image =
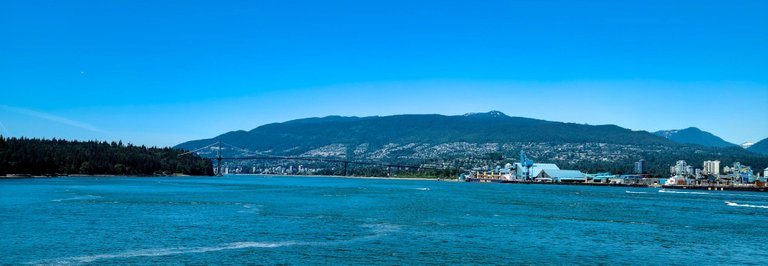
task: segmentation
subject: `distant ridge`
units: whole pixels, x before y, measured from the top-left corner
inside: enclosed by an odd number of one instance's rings
[[[498,111],[488,111],[490,112],[481,113],[483,112],[477,113],[467,113],[462,116],[469,117],[476,117],[495,118],[508,117],[507,115],[502,112]]]
[[[750,146],[747,150],[752,152],[761,154],[768,155],[768,138],[766,138]]]
[[[702,145],[708,147],[716,147],[720,148],[725,147],[734,147],[739,145],[737,145],[726,141],[721,138],[710,133],[699,129],[695,127],[689,127],[689,128],[678,130],[666,130],[654,132],[654,134],[671,140],[678,143]]]
[[[645,145],[674,145],[673,142],[644,131],[634,131],[613,125],[590,125],[556,122],[520,117],[511,117],[497,110],[485,113],[471,113],[455,116],[435,115],[404,115],[357,117],[328,116],[321,118],[308,118],[264,125],[248,131],[233,131],[214,138],[186,142],[178,145],[179,148],[192,149],[204,146],[213,141],[222,140],[237,146],[254,150],[267,151],[278,154],[300,153],[332,144],[342,144],[349,147],[365,144],[370,148],[377,148],[390,144],[402,145],[411,143],[435,145],[455,142],[478,143],[531,142],[579,143],[592,142]]]
[[[208,139],[194,140],[179,144],[177,148],[193,150],[221,141],[247,150],[248,154],[343,158],[366,161],[415,164],[430,162],[444,162],[465,167],[473,167],[490,163],[482,158],[502,158],[507,162],[514,160],[522,149],[534,160],[558,164],[566,169],[577,169],[587,172],[608,171],[616,173],[631,173],[635,160],[644,159],[647,165],[646,172],[659,177],[668,176],[669,166],[681,159],[697,165],[706,160],[720,160],[725,165],[738,161],[746,165],[757,167],[768,167],[768,157],[750,152],[721,140],[718,147],[681,143],[644,131],[634,131],[614,125],[590,125],[549,121],[529,118],[509,116],[498,111],[450,116],[433,114],[410,114],[386,116],[353,117],[333,116],[298,119],[280,123],[267,124],[248,131],[233,131]],[[217,151],[211,149],[200,152],[202,156],[214,157]],[[225,152],[239,153],[243,150],[225,148]],[[667,134],[657,133],[667,136],[678,135],[679,131]]]

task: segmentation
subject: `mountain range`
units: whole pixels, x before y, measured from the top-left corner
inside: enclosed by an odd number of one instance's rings
[[[678,130],[663,130],[654,132],[654,134],[671,140],[678,143],[702,145],[708,147],[734,147],[739,145],[737,145],[726,141],[708,132],[699,129],[695,127],[689,127],[689,128]]]
[[[761,154],[768,155],[768,138],[766,138],[750,146],[747,150],[752,152]]]
[[[663,137],[675,142],[685,144],[694,144],[709,147],[723,148],[732,147],[741,147],[750,152],[759,154],[768,155],[768,138],[767,138],[755,143],[749,143],[749,145],[739,145],[728,142],[713,134],[699,129],[695,127],[689,127],[689,128],[678,130],[663,130],[654,132],[655,135]]]
[[[556,163],[568,168],[592,172],[597,171],[630,172],[634,161],[645,158],[649,173],[660,176],[665,175],[676,160],[682,159],[697,164],[704,160],[721,160],[724,166],[735,161],[764,168],[768,161],[768,157],[749,152],[712,135],[696,129],[688,129],[666,134],[631,130],[612,125],[592,125],[558,122],[519,117],[511,117],[497,111],[484,113],[473,113],[455,116],[435,115],[405,115],[358,117],[331,116],[319,118],[308,118],[264,125],[248,131],[232,131],[213,138],[186,142],[175,146],[183,149],[194,150],[218,141],[244,149],[224,148],[228,153],[341,158],[392,163],[442,162],[467,167],[494,163],[487,160],[492,157],[513,159],[522,149],[535,160]],[[214,156],[214,150],[200,150],[201,155]],[[681,139],[694,140],[695,144],[675,142]]]

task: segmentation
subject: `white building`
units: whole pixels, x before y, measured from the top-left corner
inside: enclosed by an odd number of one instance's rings
[[[542,170],[546,169],[555,170],[561,170],[558,166],[554,164],[538,163],[534,163],[529,170],[531,172],[526,176],[528,169],[518,162],[519,163],[515,163],[515,169],[517,170],[515,176],[516,179],[524,179],[527,177],[532,178],[538,177]]]
[[[711,175],[718,176],[720,173],[720,161],[716,160],[714,161],[704,161],[703,166],[703,174],[707,175]]]
[[[693,174],[692,167],[690,167],[684,160],[680,160],[676,162],[675,166],[672,166],[670,170],[672,175],[676,175],[685,176]]]
[[[543,169],[540,174],[536,176],[535,180],[546,180],[554,182],[586,182],[586,178],[585,174],[578,170]]]

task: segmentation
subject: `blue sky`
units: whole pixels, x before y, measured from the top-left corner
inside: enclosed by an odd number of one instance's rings
[[[510,115],[589,124],[614,124],[636,130],[676,129],[695,126],[735,143],[760,140],[768,135],[768,1],[418,1],[158,1],[10,1],[3,1],[0,16],[0,135],[112,140],[151,145],[174,145],[187,140],[210,137],[229,131],[298,118],[331,115],[384,115],[408,113],[460,114],[498,109]]]

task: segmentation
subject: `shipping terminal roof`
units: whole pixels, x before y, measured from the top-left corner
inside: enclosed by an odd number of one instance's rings
[[[559,168],[556,164],[538,163],[534,163],[532,167],[530,169],[530,175],[531,177],[535,177],[539,175],[540,174],[542,170],[548,169],[553,170],[559,170]],[[515,169],[522,169],[522,167],[520,163],[515,163],[515,164],[517,168]]]
[[[553,178],[560,180],[584,180],[585,176],[584,173],[583,173],[578,170],[570,170],[550,169],[547,169],[543,170],[547,175]]]

